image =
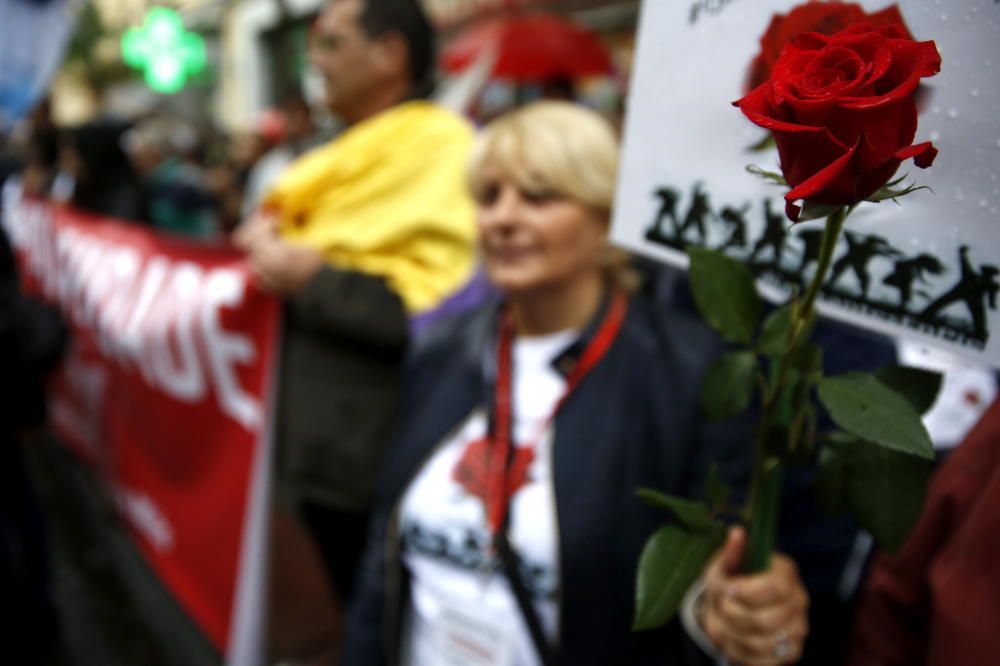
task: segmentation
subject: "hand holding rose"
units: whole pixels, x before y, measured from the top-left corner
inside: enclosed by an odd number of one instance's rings
[[[773,666],[794,663],[799,659],[808,630],[808,596],[798,577],[797,569],[793,561],[782,555],[774,555],[769,570],[753,575],[738,575],[747,536],[742,528],[731,528],[726,542],[706,569],[702,627],[710,641],[717,646],[731,662],[745,666]]]

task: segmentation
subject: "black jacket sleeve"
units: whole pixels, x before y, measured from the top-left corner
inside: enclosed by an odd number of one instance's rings
[[[391,289],[384,278],[355,271],[339,269],[328,265],[320,269],[303,290],[289,300],[289,312],[301,326],[319,334],[380,350],[388,354],[401,354],[405,348],[408,334],[407,314],[401,297]]]

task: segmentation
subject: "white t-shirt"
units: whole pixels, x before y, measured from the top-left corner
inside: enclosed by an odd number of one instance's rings
[[[541,663],[500,562],[492,551],[483,499],[486,476],[486,406],[473,412],[437,449],[406,490],[401,507],[400,527],[403,538],[403,559],[411,574],[411,596],[403,637],[403,663],[412,666],[531,666]],[[523,484],[515,491],[510,504],[509,538],[522,563],[521,577],[533,599],[537,613],[550,642],[558,640],[558,532],[551,462],[551,427],[538,442],[532,442],[566,388],[565,380],[550,363],[577,337],[574,330],[550,335],[515,339],[512,350],[512,391],[515,458],[513,469],[524,468]]]

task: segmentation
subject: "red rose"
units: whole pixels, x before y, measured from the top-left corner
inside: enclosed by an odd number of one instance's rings
[[[831,205],[851,205],[869,197],[889,181],[903,160],[912,157],[919,168],[930,166],[937,152],[930,142],[913,145],[918,117],[913,94],[923,77],[932,76],[940,70],[940,56],[934,41],[914,42],[900,25],[876,28],[858,24],[829,37],[815,32],[801,35],[786,47],[773,69],[771,79],[735,103],[752,122],[771,131],[777,145],[784,177],[793,189],[785,195],[787,216],[795,222],[801,210],[791,202],[798,200]]]
[[[778,59],[785,45],[798,35],[807,32],[816,32],[826,35],[832,35],[852,25],[864,23],[876,28],[896,24],[905,27],[905,23],[897,5],[894,4],[869,15],[860,5],[852,3],[810,1],[792,9],[787,15],[775,14],[760,41],[761,49],[751,64],[748,76],[747,91],[758,87],[770,78],[772,67]],[[906,37],[913,38],[907,29]]]

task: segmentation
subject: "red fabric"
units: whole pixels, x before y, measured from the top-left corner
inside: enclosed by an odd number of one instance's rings
[[[925,511],[908,541],[896,557],[881,556],[875,561],[857,618],[850,666],[911,666],[922,663],[931,666],[996,666],[1000,661],[1000,401],[996,402],[961,446],[941,468],[932,483]]]
[[[32,199],[9,206],[4,219],[16,247],[26,291],[58,305],[72,332],[72,344],[52,384],[49,398],[53,423],[63,440],[92,467],[152,570],[220,653],[226,654],[247,514],[251,472],[263,444],[281,302],[253,288],[245,258],[235,249],[162,236],[143,226],[86,214]]]
[[[485,49],[495,48],[498,56],[491,75],[498,78],[539,81],[556,78],[608,74],[614,70],[607,50],[597,34],[554,14],[536,13],[516,17],[496,19],[480,23],[461,34],[442,51],[441,61],[444,69],[451,72],[461,71],[475,62]]]

